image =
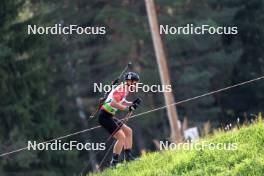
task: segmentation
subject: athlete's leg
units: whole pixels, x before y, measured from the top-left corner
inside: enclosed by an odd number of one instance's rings
[[[128,161],[134,160],[137,159],[132,156],[131,148],[132,149],[133,138],[132,140],[133,133],[132,129],[126,125],[124,125],[120,128],[124,131],[125,135],[125,147],[124,145],[125,151],[124,149],[125,155],[125,160]]]
[[[126,138],[125,134],[122,129],[121,129],[117,131],[113,137],[117,140],[114,146],[113,153],[120,155],[118,154],[120,154],[122,150],[124,145],[125,145],[125,138]]]
[[[133,132],[131,128],[124,124],[123,124],[121,128],[123,131],[125,135],[125,141],[124,148],[126,149],[130,149],[132,148],[133,140]]]
[[[110,166],[113,167],[119,163],[119,156],[122,150],[125,143],[125,135],[123,131],[121,130],[123,129],[119,129],[114,135],[113,137],[117,140],[114,146],[113,151],[112,160],[111,158]]]

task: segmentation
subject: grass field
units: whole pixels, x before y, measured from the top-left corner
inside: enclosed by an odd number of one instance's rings
[[[228,176],[264,176],[264,125],[261,121],[257,123],[240,129],[235,129],[229,132],[220,132],[215,135],[199,141],[200,145],[202,142],[218,144],[219,143],[228,143],[237,144],[237,149],[233,148],[226,148],[226,150],[210,150],[208,147],[203,150],[170,150],[159,152],[150,153],[141,157],[140,161],[136,161],[125,164],[118,165],[117,169],[107,169],[103,172],[94,175],[101,176],[167,176],[174,175],[195,176],[207,176],[211,175]]]

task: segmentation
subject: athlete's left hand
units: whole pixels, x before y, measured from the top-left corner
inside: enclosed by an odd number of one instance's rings
[[[142,100],[141,98],[138,98],[134,100],[132,105],[137,105],[137,106],[141,104]]]
[[[141,104],[142,100],[140,98],[136,98],[138,99],[134,100],[132,105],[130,107],[129,105],[129,109],[128,107],[129,111],[135,111],[133,110],[137,109],[137,107]]]
[[[132,105],[128,107],[129,112],[130,111],[134,111],[138,106],[137,104],[132,104]]]

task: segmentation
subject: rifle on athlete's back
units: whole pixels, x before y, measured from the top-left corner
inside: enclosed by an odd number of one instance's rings
[[[90,115],[89,119],[90,118],[91,118],[95,117],[97,113],[103,104],[105,100],[106,100],[108,96],[111,91],[110,89],[110,91],[105,93],[104,96],[99,99],[99,101],[96,111]],[[111,87],[111,88],[119,83],[120,79],[121,79],[125,72],[127,72],[127,70],[133,65],[131,64],[133,63],[129,62],[126,67],[125,67],[121,73],[118,77],[118,78],[113,81],[112,80]]]

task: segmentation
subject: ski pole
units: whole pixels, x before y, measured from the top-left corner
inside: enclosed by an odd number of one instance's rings
[[[133,111],[129,111],[123,120],[123,124],[122,124],[118,125],[118,126],[114,132],[107,138],[107,141],[109,141],[115,134],[120,128],[122,125],[128,122],[128,121],[131,116]]]
[[[136,109],[130,110],[130,109],[129,107],[129,112],[127,114],[122,120],[123,120],[123,124],[122,123],[119,125],[118,126],[114,131],[108,138],[107,141],[114,136],[117,131],[119,130],[122,125],[128,122],[129,118],[132,116],[133,110],[134,110]],[[135,108],[140,105],[142,101],[141,98],[137,98],[137,99],[133,101],[132,105],[131,105],[132,107],[136,105],[136,106]]]

